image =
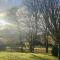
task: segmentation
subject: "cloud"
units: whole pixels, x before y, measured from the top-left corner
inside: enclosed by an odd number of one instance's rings
[[[21,4],[22,0],[0,0],[0,11],[11,8],[11,7],[15,6],[19,6]]]

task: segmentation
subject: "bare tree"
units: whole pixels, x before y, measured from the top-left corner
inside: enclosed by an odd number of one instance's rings
[[[60,34],[60,19],[59,21],[60,17],[60,11],[59,0],[45,0],[47,1],[43,0],[42,5],[43,9],[42,10],[45,21],[47,29],[48,32],[55,41],[58,46],[58,56],[60,56],[59,52],[60,42],[60,36],[59,38]]]
[[[41,5],[42,7],[42,2],[44,1],[40,0],[30,0],[32,1],[26,0],[27,1],[26,4],[27,8],[28,6],[28,11],[32,14],[35,19],[34,18],[35,22],[34,20],[35,25],[34,23],[35,27],[34,26],[35,31],[35,40],[39,39],[37,38],[38,34],[38,33],[46,31],[45,32],[47,37],[47,33],[45,24],[44,19],[42,21],[43,15],[40,13],[44,10],[40,9],[42,8]],[[46,52],[48,52],[48,41],[46,37]],[[42,24],[42,22],[43,22],[43,23]]]

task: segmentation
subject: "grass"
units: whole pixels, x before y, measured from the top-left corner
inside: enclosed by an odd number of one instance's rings
[[[51,56],[47,54],[41,54],[29,53],[24,53],[12,52],[0,52],[0,60],[58,60],[58,58]]]

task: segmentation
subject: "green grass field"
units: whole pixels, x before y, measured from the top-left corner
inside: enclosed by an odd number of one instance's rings
[[[50,55],[45,54],[41,54],[29,53],[25,53],[13,52],[0,52],[0,60],[57,60],[59,59]]]

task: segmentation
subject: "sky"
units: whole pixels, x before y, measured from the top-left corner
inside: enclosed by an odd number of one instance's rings
[[[14,6],[18,6],[21,5],[22,1],[23,0],[0,0],[0,11],[2,11],[6,9],[8,9]]]
[[[16,6],[20,6],[22,4],[22,0],[0,0],[0,24],[3,25],[5,24],[6,26],[7,21],[6,23],[7,20],[6,15],[7,9],[9,9]],[[12,20],[11,19],[11,21],[12,21]],[[4,23],[4,21],[5,21],[5,22]],[[8,22],[9,24],[9,21]],[[14,21],[13,20],[13,22],[14,22]]]

